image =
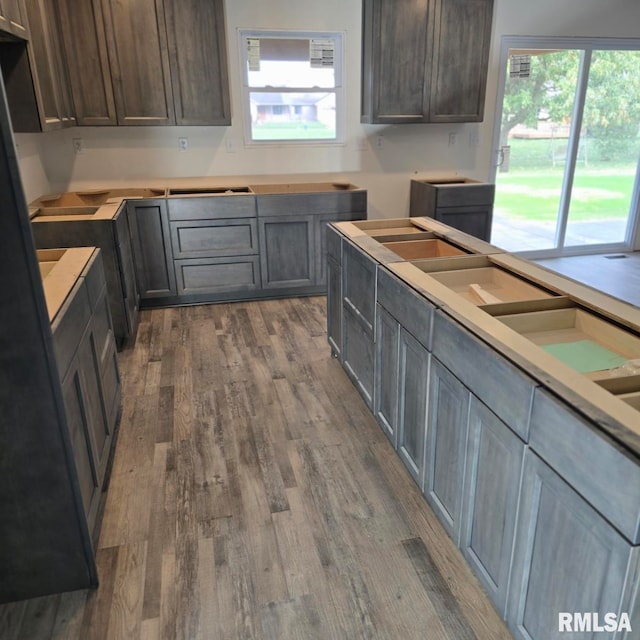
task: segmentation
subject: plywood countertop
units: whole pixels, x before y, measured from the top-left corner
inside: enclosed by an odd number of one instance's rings
[[[40,269],[49,319],[52,322],[59,311],[84,270],[95,250],[93,247],[84,247],[80,248],[56,249],[37,250],[37,256],[40,265]]]

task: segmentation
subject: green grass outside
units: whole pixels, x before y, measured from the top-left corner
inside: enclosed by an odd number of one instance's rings
[[[496,174],[497,185],[495,209],[504,215],[521,219],[544,221],[555,221],[557,217],[564,167],[561,163],[552,168],[551,153],[553,140],[512,140],[510,172]],[[597,158],[595,149],[586,162],[580,160],[577,165],[569,218],[574,221],[584,221],[606,219],[626,219],[634,184],[637,158],[619,158],[607,162]]]
[[[266,123],[252,126],[252,136],[254,140],[303,140],[326,139],[335,139],[336,133],[335,129],[331,129],[318,122],[310,122],[306,123]]]

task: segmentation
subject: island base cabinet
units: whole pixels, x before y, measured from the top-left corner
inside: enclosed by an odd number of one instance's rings
[[[400,324],[381,306],[377,304],[375,373],[374,414],[382,430],[396,449],[398,445],[397,430],[398,388],[399,350]]]
[[[425,442],[427,423],[427,408],[429,373],[429,353],[413,336],[401,328],[399,334],[398,402],[397,450],[408,471],[419,486],[422,487],[424,466]]]
[[[525,445],[503,422],[475,397],[471,396],[469,415],[469,435],[467,449],[461,539],[460,548],[472,569],[491,598],[498,612],[504,616],[505,611],[521,475]]]
[[[512,573],[506,617],[507,623],[516,640],[561,640],[568,637],[593,637],[587,634],[569,634],[559,628],[559,613],[597,613],[601,624],[606,613],[634,615],[634,607],[637,615],[639,548],[632,546],[578,494],[529,449],[525,458]],[[635,628],[632,633],[598,633],[597,637],[629,640],[637,636]]]
[[[427,449],[425,465],[424,495],[445,528],[455,543],[459,546],[462,514],[463,487],[468,429],[470,391],[454,376],[433,357],[431,368],[431,375],[429,393],[429,411]]]
[[[343,308],[343,364],[346,371],[370,409],[372,408],[373,398],[374,345],[373,338],[371,334],[363,324],[360,318],[346,304]]]

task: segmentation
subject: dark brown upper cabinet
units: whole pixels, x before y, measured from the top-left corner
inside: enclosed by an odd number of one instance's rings
[[[477,122],[483,119],[484,103],[494,0],[363,0],[362,123],[389,124],[443,122]]]
[[[28,24],[25,11],[24,0],[0,0],[0,30],[24,39],[28,38],[29,34]]]

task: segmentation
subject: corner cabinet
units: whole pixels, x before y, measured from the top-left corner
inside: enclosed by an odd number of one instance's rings
[[[480,122],[483,117],[494,0],[363,0],[363,53],[361,122],[375,124],[389,124],[443,122]]]

